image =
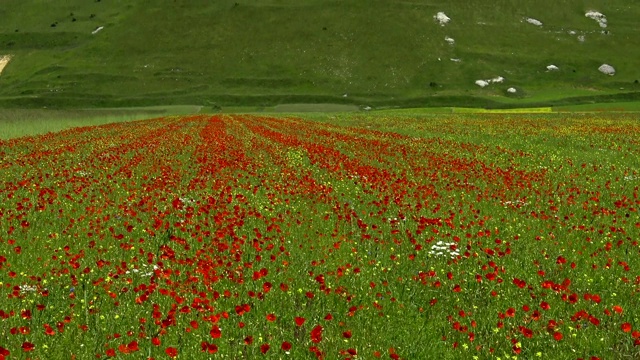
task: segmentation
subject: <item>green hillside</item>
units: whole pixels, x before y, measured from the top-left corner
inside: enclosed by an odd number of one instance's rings
[[[211,106],[250,105],[272,105],[286,103],[345,103],[363,106],[469,106],[492,107],[552,105],[609,101],[640,100],[640,39],[637,35],[640,4],[627,0],[520,0],[390,1],[368,0],[219,0],[215,1],[191,0],[7,0],[0,7],[0,55],[13,55],[0,77],[0,107],[83,107],[188,104]],[[606,15],[606,28],[584,14],[592,9]],[[504,81],[481,88],[474,82],[503,76]],[[597,68],[604,63],[615,66],[615,76],[603,75]],[[434,17],[443,11],[451,20],[442,26]],[[528,22],[526,18],[540,20],[542,27]],[[547,72],[548,65],[556,65],[560,70]]]

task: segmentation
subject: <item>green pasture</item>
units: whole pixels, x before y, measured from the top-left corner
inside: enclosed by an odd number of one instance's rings
[[[267,108],[287,104],[333,104],[375,108],[396,107],[477,107],[484,108],[561,106],[582,103],[640,100],[639,47],[636,40],[640,5],[624,0],[555,1],[547,0],[523,3],[515,0],[479,1],[371,1],[267,0],[243,1],[125,0],[95,1],[70,0],[62,2],[28,0],[3,2],[0,12],[0,55],[14,56],[0,76],[0,108],[80,108],[194,104],[215,109],[227,107]],[[591,9],[605,13],[608,23],[606,30],[584,14]],[[495,78],[502,75],[504,81],[481,88],[474,84],[475,80]],[[616,76],[603,75],[596,69],[605,62],[616,67]],[[442,27],[433,17],[442,10],[452,20]],[[528,23],[525,18],[535,18],[544,24],[539,27]],[[560,71],[546,71],[549,64],[557,65]],[[455,39],[454,45],[445,42],[445,36]],[[518,90],[514,95],[507,92],[510,86]]]

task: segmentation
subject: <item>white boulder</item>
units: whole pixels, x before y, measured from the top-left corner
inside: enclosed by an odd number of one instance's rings
[[[598,22],[600,27],[602,28],[606,28],[607,26],[607,20],[605,15],[599,12],[591,10],[585,13],[585,17],[587,17],[592,19]]]
[[[445,26],[446,24],[450,22],[451,19],[443,12],[438,12],[434,17],[435,20],[438,21],[441,26]]]
[[[604,74],[612,76],[615,75],[615,70],[613,66],[607,64],[603,64],[597,69]]]
[[[525,20],[529,23],[536,26],[542,26],[543,24],[542,22],[536,19],[532,18],[526,18]]]
[[[555,65],[551,64],[546,67],[548,71],[557,71],[560,69]]]
[[[454,45],[455,44],[455,40],[453,38],[446,36],[445,39],[445,41],[451,45]]]
[[[507,92],[513,94],[517,92],[517,90],[515,88],[511,87],[507,89]]]
[[[490,83],[484,80],[478,80],[474,83],[477,85],[481,87],[482,88],[483,88],[489,85]]]

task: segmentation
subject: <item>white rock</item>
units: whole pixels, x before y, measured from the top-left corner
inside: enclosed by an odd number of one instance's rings
[[[449,23],[451,19],[443,12],[438,12],[434,17],[435,20],[439,22],[441,26],[445,26],[448,22]]]
[[[92,34],[95,34],[99,32],[103,29],[104,29],[104,26],[101,26],[97,28],[93,31],[92,30]]]
[[[453,38],[446,36],[445,39],[445,41],[451,45],[454,45],[455,44],[455,40]]]
[[[482,88],[483,88],[489,85],[490,83],[484,80],[478,80],[474,83],[477,85],[481,87]]]
[[[515,88],[511,87],[512,88],[508,88],[507,91],[508,93],[512,93],[512,94],[517,92],[517,90]]]
[[[579,35],[577,39],[578,39],[579,42],[584,42],[585,40],[585,36],[583,35]]]
[[[598,22],[600,27],[605,28],[607,27],[607,20],[605,15],[599,12],[591,10],[586,13],[585,12],[585,17],[591,18],[592,19]]]
[[[461,59],[457,58],[450,58],[450,61],[455,62],[461,62]]]
[[[555,65],[551,64],[553,65],[549,65],[546,67],[548,71],[556,71],[560,69]]]
[[[504,78],[500,76],[497,77],[490,80],[489,81],[489,82],[496,83],[502,83],[504,80]]]
[[[615,70],[613,66],[606,64],[602,64],[598,69],[599,71],[603,73],[611,76],[615,75]]]
[[[526,18],[525,20],[529,23],[534,25],[537,26],[542,26],[543,24],[542,22],[536,19],[532,18]]]

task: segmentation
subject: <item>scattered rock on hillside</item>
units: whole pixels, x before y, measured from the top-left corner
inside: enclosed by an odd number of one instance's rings
[[[585,17],[591,18],[592,19],[598,22],[600,27],[602,28],[606,28],[607,26],[607,20],[605,15],[599,12],[591,10],[586,13],[585,12]]]
[[[494,78],[486,80],[478,80],[474,83],[477,85],[483,88],[491,84],[492,83],[502,83],[504,80],[504,78],[500,76]]]
[[[546,67],[548,71],[557,71],[560,69],[557,66],[552,64],[553,65],[549,65]]]
[[[603,64],[597,69],[604,74],[612,76],[615,75],[615,70],[613,66],[607,64]]]
[[[461,62],[461,59],[457,58],[450,58],[450,61],[455,62]]]
[[[511,87],[507,89],[507,92],[513,94],[514,94],[518,91],[515,88]]]
[[[445,39],[445,41],[451,45],[454,45],[455,44],[455,40],[453,38],[446,36]]]
[[[97,27],[93,32],[92,30],[92,34],[94,34],[94,35],[101,31],[103,28],[104,30],[104,26],[99,26],[101,27]]]
[[[542,26],[543,24],[542,22],[536,19],[532,18],[526,18],[525,20],[529,23],[536,26]]]
[[[445,26],[446,24],[450,22],[451,19],[443,12],[438,12],[434,17],[435,20],[438,21],[441,26]]]

